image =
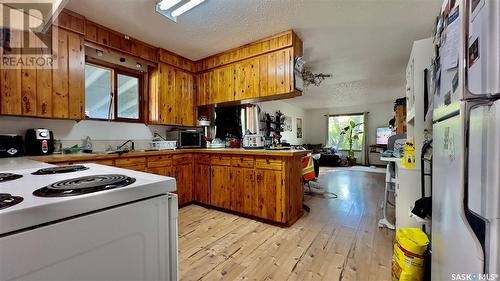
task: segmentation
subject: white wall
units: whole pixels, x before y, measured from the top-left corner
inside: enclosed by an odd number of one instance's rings
[[[276,111],[279,110],[287,117],[292,117],[292,132],[282,132],[282,141],[285,140],[289,143],[293,145],[299,145],[304,144],[308,133],[306,125],[306,120],[307,118],[305,110],[299,107],[290,104],[285,101],[270,101],[266,102],[258,103],[256,105],[260,106],[261,110],[274,116]],[[297,118],[302,118],[302,138],[297,138]]]
[[[306,110],[306,120],[305,127],[308,132],[306,142],[310,144],[326,144],[327,132],[327,117],[324,115],[333,114],[341,114],[356,113],[369,112],[365,126],[365,131],[367,134],[368,145],[376,144],[376,127],[387,127],[389,121],[394,115],[393,109],[394,105],[391,101],[387,103],[380,103],[365,105],[345,107],[341,107],[317,109],[310,109]],[[369,156],[370,164],[384,164],[378,159],[380,158],[378,154],[370,153]]]
[[[92,140],[94,145],[98,145],[96,149],[105,149],[107,144],[114,145],[129,139],[139,142],[138,149],[144,149],[147,144],[152,138],[154,133],[156,132],[165,137],[166,126],[148,126],[144,124],[86,120],[77,122],[68,120],[45,119],[17,117],[0,116],[0,134],[18,134],[24,136],[27,129],[34,128],[46,128],[52,130],[54,134],[54,138],[62,141],[64,146],[69,146],[75,144],[80,144],[82,139],[89,135]]]

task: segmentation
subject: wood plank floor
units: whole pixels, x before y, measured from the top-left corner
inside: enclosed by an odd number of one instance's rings
[[[188,206],[179,210],[180,280],[187,280],[390,280],[391,257],[394,232],[386,229],[378,229],[377,224],[382,212],[379,206],[383,200],[384,180],[385,175],[381,174],[342,170],[322,172],[319,181],[328,191],[338,193],[338,199],[329,199],[318,195],[305,197],[305,203],[311,207],[311,212],[306,214],[290,228],[283,228],[194,205]]]

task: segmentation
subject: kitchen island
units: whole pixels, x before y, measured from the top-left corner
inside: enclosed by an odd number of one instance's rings
[[[303,215],[302,202],[302,165],[301,159],[309,152],[302,150],[280,150],[276,151],[264,150],[229,149],[184,149],[169,151],[139,151],[122,154],[77,154],[30,157],[34,160],[57,165],[92,163],[102,164],[167,176],[174,177],[177,181],[177,190],[180,206],[195,203],[210,207],[243,215],[262,219],[267,221],[284,225],[290,225]]]

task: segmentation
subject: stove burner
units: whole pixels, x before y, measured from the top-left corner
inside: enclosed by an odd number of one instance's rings
[[[11,173],[0,173],[0,182],[4,182],[13,180],[18,179],[22,177],[22,175],[15,174]]]
[[[10,195],[12,194],[4,193],[0,193],[0,210],[3,209],[13,206],[23,201],[23,199],[22,197],[14,196]]]
[[[89,169],[89,168],[82,165],[71,165],[67,166],[63,166],[47,168],[43,168],[31,174],[36,175],[48,175],[55,174],[68,173],[72,172],[81,171]]]
[[[117,174],[111,174],[109,175],[101,175],[87,176],[64,180],[46,186],[33,192],[34,196],[45,197],[60,197],[80,195],[99,191],[112,189],[127,186],[137,181],[133,178]]]

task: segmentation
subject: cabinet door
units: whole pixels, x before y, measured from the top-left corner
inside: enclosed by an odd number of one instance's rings
[[[260,96],[263,97],[292,92],[294,85],[293,55],[292,48],[281,50],[259,57],[260,71]]]
[[[175,71],[175,90],[174,97],[176,104],[176,108],[175,113],[176,123],[185,126],[194,126],[194,86],[193,75],[187,72],[177,69]]]
[[[218,207],[227,209],[231,209],[231,203],[230,180],[230,166],[222,166],[212,165],[211,170],[211,189],[210,191],[211,205]]]
[[[1,106],[0,114],[46,117],[79,120],[83,118],[84,85],[84,59],[83,36],[57,27],[53,27],[57,32],[50,32],[43,36],[53,37],[53,43],[56,47],[53,53],[46,48],[42,48],[42,44],[37,37],[29,40],[34,43],[30,52],[36,52],[37,55],[53,56],[53,66],[21,67],[14,69],[2,69],[0,77]],[[14,30],[11,34],[11,46],[20,46],[23,34]],[[21,55],[14,48],[12,52],[4,51],[9,55]]]
[[[196,76],[197,82],[197,105],[200,106],[207,105],[211,103],[210,98],[210,72],[207,72],[199,74]]]
[[[281,194],[283,182],[282,179],[282,172],[277,170],[256,169],[256,189],[254,210],[254,215],[263,218],[275,221],[281,222],[283,218],[281,202]]]
[[[235,64],[235,100],[241,100],[254,98],[259,97],[259,77],[260,73],[259,68],[259,58],[254,58],[252,59],[248,59]]]
[[[213,94],[215,95],[216,99],[214,103],[230,102],[234,100],[234,65],[229,65],[224,67],[217,69],[217,76],[218,80],[217,87],[218,85],[217,92]]]
[[[58,118],[73,119],[77,120],[82,119],[83,115],[84,87],[84,77],[85,73],[83,40],[82,36],[59,28],[57,36],[57,41],[53,43],[58,44],[54,62],[55,66],[52,73],[52,105],[53,117]]]
[[[210,185],[211,181],[210,170],[210,165],[206,164],[196,163],[194,173],[194,200],[204,204],[210,204]]]
[[[255,170],[252,168],[246,168],[232,167],[230,176],[231,180],[231,193],[232,209],[235,211],[251,215],[253,214],[254,199],[255,191]]]
[[[193,163],[188,163],[180,165],[174,165],[174,178],[176,179],[177,187],[177,193],[179,197],[179,204],[182,205],[191,202],[193,199]]]

